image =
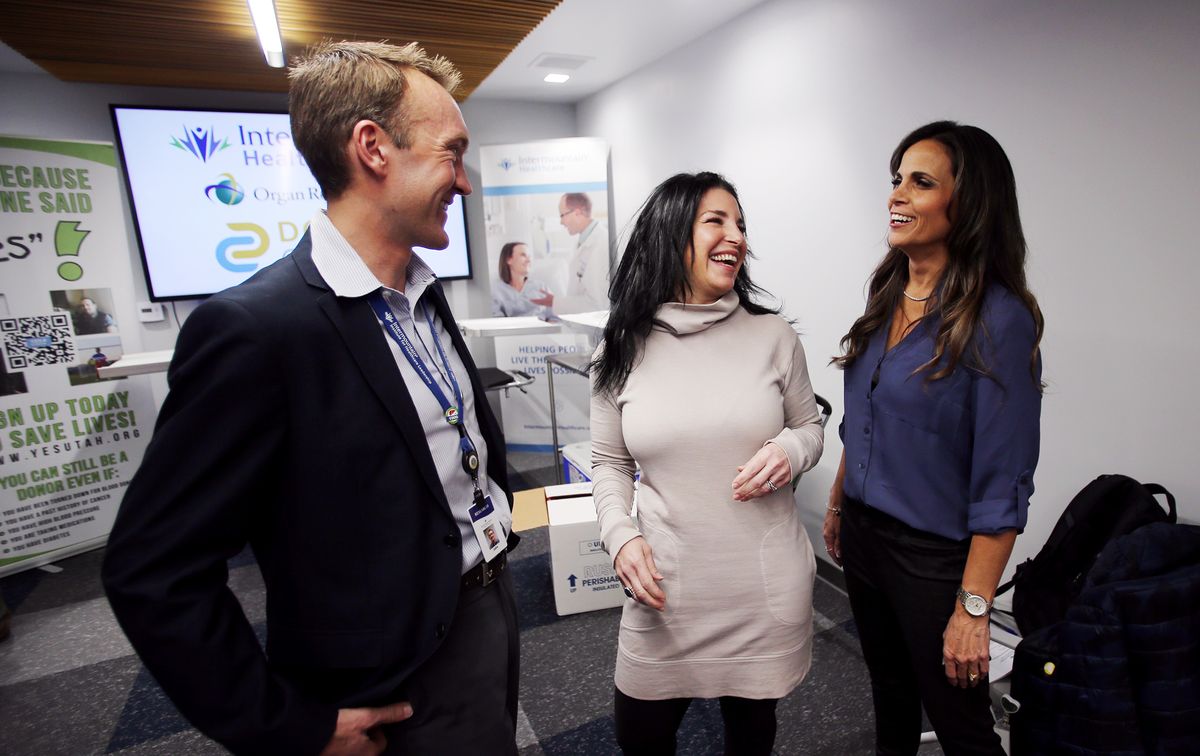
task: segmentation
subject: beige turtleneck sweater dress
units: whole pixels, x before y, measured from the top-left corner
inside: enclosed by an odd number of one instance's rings
[[[640,699],[735,696],[756,699],[784,697],[805,677],[811,662],[814,554],[799,518],[790,485],[745,503],[732,499],[732,483],[738,468],[769,441],[785,450],[794,476],[815,466],[823,450],[823,435],[800,341],[787,322],[775,315],[754,316],[740,307],[734,291],[711,305],[665,304],[656,317],[674,327],[676,334],[656,326],[645,342],[642,356],[618,396],[592,396],[591,416],[594,495],[604,546],[614,558],[624,544],[641,534],[651,546],[667,598],[664,613],[629,599],[623,604],[615,680],[622,693]],[[637,519],[630,518],[635,463],[641,467]]]

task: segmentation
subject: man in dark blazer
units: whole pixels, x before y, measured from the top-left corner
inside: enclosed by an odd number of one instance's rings
[[[412,247],[445,248],[447,206],[472,190],[462,164],[468,133],[451,93],[459,78],[452,65],[415,47],[346,42],[323,45],[290,71],[292,136],[329,202],[292,254],[197,308],[182,328],[168,376],[171,388],[141,467],[127,490],[109,541],[102,577],[116,616],[143,661],[182,713],[202,731],[237,753],[305,754],[424,753],[515,754],[518,658],[515,604],[504,552],[514,544],[503,439],[439,285]],[[227,584],[227,563],[249,543],[266,585],[266,651]]]

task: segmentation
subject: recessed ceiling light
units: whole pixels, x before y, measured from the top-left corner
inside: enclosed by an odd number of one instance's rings
[[[558,70],[572,71],[577,70],[582,66],[592,60],[592,58],[572,55],[553,53],[542,53],[530,65],[531,67]]]
[[[568,74],[555,73],[545,75],[544,80],[546,83],[559,84],[567,82],[570,78]]]

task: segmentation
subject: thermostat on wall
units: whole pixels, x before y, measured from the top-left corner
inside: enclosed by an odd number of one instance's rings
[[[137,307],[138,318],[142,322],[159,322],[164,320],[165,316],[162,304],[153,302],[138,302]]]

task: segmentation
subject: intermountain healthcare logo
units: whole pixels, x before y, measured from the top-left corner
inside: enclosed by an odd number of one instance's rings
[[[210,200],[214,200],[226,205],[236,205],[243,201],[245,194],[232,174],[224,173],[219,176],[223,179],[205,188],[205,194]]]
[[[185,124],[183,139],[171,136],[171,145],[182,150],[188,151],[203,162],[207,162],[210,157],[230,146],[228,140],[217,137],[212,129],[206,130],[202,128],[190,129]]]
[[[497,165],[502,168],[506,172],[512,168],[514,164],[510,159],[506,157],[501,160]]]
[[[216,248],[216,258],[221,267],[233,273],[244,273],[253,271],[258,267],[257,263],[239,263],[234,261],[261,257],[268,250],[269,240],[267,232],[259,225],[251,223],[229,223],[227,228],[236,232],[252,232],[256,236],[231,236],[219,242]],[[247,245],[257,245],[247,249],[231,249]]]

